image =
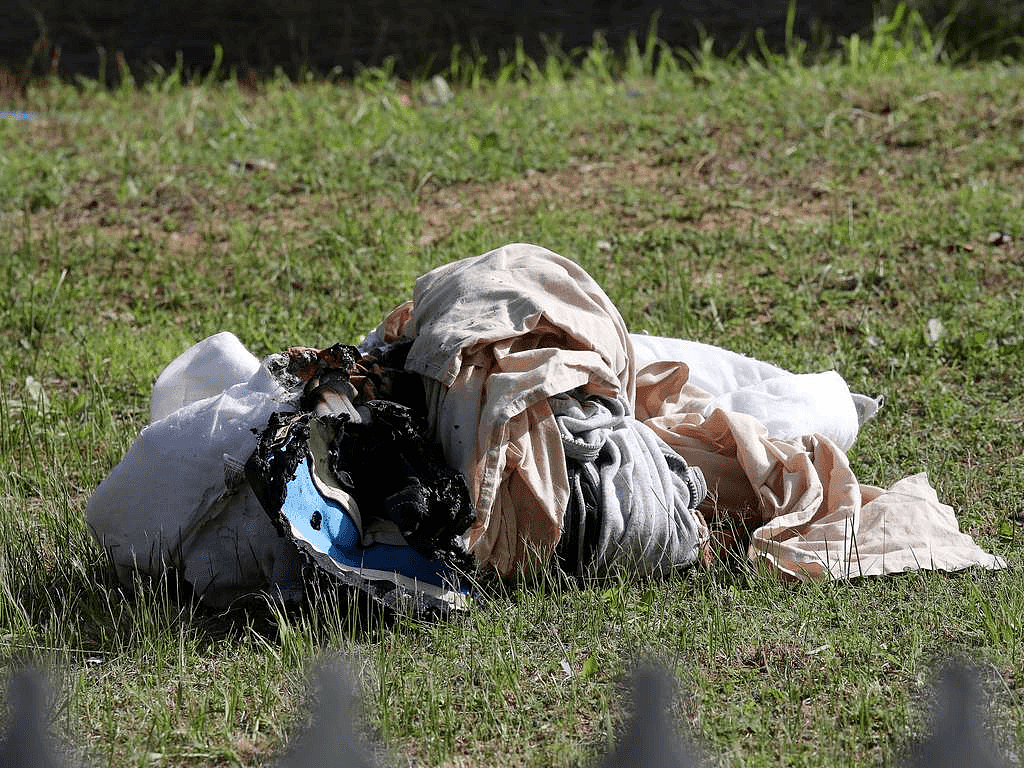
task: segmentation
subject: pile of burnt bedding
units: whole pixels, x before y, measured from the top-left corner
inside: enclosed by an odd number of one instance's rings
[[[311,573],[357,589],[398,609],[438,613],[467,605],[472,571],[485,567],[506,575],[553,567],[583,576],[625,567],[659,575],[714,557],[717,529],[746,530],[749,554],[787,578],[846,578],[921,568],[1003,567],[1006,563],[977,547],[921,474],[885,490],[858,484],[844,455],[879,402],[851,392],[837,372],[796,375],[760,361],[695,342],[630,334],[613,304],[589,275],[570,260],[537,246],[516,244],[435,269],[417,280],[413,300],[397,308],[357,347],[295,348],[258,361],[228,332],[197,343],[165,369],[154,387],[150,424],[90,499],[86,517],[124,579],[173,569],[208,601],[219,606],[252,591],[270,591],[286,601],[300,598]]]

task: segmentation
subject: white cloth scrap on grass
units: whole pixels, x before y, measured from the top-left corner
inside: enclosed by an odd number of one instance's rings
[[[260,369],[259,360],[251,354],[233,333],[222,332],[213,335],[191,347],[174,360],[162,371],[153,387],[150,410],[150,423],[156,422],[181,408],[197,401],[218,395],[235,385],[249,381]]]
[[[122,582],[131,583],[134,570],[156,578],[172,567],[210,603],[223,606],[236,597],[259,588],[274,587],[290,598],[298,588],[298,552],[279,535],[242,476],[242,467],[257,445],[253,429],[264,429],[272,412],[294,409],[287,396],[270,375],[247,350],[233,334],[222,332],[197,343],[165,368],[154,388],[151,411],[158,417],[142,431],[119,464],[92,494],[85,511],[90,529],[111,556]]]

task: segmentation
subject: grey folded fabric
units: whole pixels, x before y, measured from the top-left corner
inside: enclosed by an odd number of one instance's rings
[[[571,494],[557,555],[561,566],[570,573],[606,573],[620,563],[650,573],[662,573],[694,563],[699,555],[701,522],[695,510],[706,494],[706,484],[699,468],[689,466],[648,427],[631,416],[625,403],[617,399],[562,394],[548,399],[561,435],[569,472]]]

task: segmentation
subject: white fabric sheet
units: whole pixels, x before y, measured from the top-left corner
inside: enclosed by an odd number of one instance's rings
[[[222,605],[253,589],[275,585],[284,592],[297,590],[297,551],[278,534],[241,475],[241,467],[257,445],[253,429],[264,429],[272,412],[293,408],[269,373],[259,365],[247,378],[253,357],[232,334],[220,333],[196,344],[169,365],[158,379],[151,410],[159,417],[142,431],[122,460],[93,493],[86,507],[86,518],[95,536],[109,553],[123,582],[131,583],[133,570],[156,577],[172,566],[211,604]]]
[[[845,380],[835,371],[804,374],[796,374],[774,365],[714,346],[694,341],[631,333],[638,369],[657,361],[682,361],[689,369],[688,382],[711,395],[711,399],[701,410],[705,417],[717,409],[751,415],[764,425],[770,436],[786,440],[817,433],[828,437],[843,450],[848,450],[855,442],[860,426],[877,412],[881,400],[864,395],[851,393]]]

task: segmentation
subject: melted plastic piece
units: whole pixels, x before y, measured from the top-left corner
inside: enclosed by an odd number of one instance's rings
[[[474,566],[458,535],[472,523],[472,506],[462,476],[441,462],[436,448],[426,441],[413,413],[402,405],[385,401],[366,403],[371,418],[367,423],[353,424],[345,415],[320,417],[307,413],[273,413],[245,467],[246,479],[280,534],[292,541],[318,572],[365,593],[394,610],[415,615],[440,615],[466,606],[469,593],[462,576]],[[359,527],[341,500],[323,495],[312,477],[309,453],[311,419],[335,433],[327,462],[338,487],[349,493],[358,505],[364,526],[371,515],[386,515],[398,523],[408,545],[378,543],[362,546]]]
[[[277,412],[271,415],[267,428],[259,436],[256,449],[246,462],[245,467],[246,478],[260,503],[273,520],[285,499],[287,482],[295,477],[298,466],[306,457],[308,449],[310,413]]]
[[[362,547],[355,524],[342,505],[321,495],[314,484],[308,464],[304,464],[287,485],[287,494],[278,516],[279,522],[304,555],[318,567],[343,583],[356,588],[394,609],[421,615],[425,613],[444,613],[468,607],[469,591],[456,570],[442,562],[425,558],[410,547],[381,544]]]
[[[474,511],[466,484],[460,473],[445,464],[438,448],[425,438],[425,427],[410,409],[395,402],[376,400],[365,403],[371,418],[365,423],[344,423],[337,432],[328,457],[330,468],[336,477],[352,484],[344,488],[357,499],[364,518],[371,515],[385,516],[394,522],[407,542],[425,558],[442,560],[463,570],[470,570],[474,564],[460,537],[474,521]]]

